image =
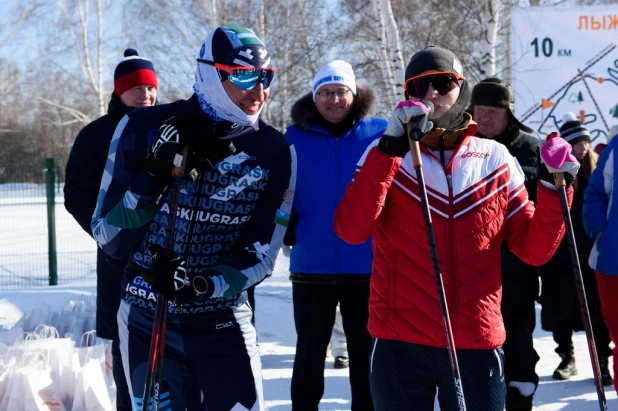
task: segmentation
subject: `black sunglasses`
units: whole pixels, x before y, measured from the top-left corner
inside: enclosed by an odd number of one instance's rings
[[[404,86],[409,96],[424,99],[425,97],[430,85],[441,95],[446,95],[455,88],[459,86],[459,78],[452,73],[436,73],[438,74],[420,75],[422,76],[413,77],[407,80]]]

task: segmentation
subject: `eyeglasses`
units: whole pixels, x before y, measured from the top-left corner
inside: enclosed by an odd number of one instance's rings
[[[343,99],[347,94],[351,90],[347,89],[345,90],[339,90],[335,92],[326,92],[328,91],[320,92],[316,92],[316,95],[323,101],[329,101],[335,94],[339,100]]]
[[[461,76],[451,73],[439,73],[437,74],[432,74],[413,77],[407,80],[404,86],[409,96],[423,99],[428,91],[430,85],[441,95],[446,95],[455,88],[459,86],[459,80],[466,80]]]
[[[267,89],[270,85],[274,76],[275,68],[259,68],[239,66],[230,66],[202,59],[197,59],[198,62],[213,66],[220,71],[224,73],[229,81],[244,90],[248,91],[254,89],[260,81],[263,85],[264,89]]]

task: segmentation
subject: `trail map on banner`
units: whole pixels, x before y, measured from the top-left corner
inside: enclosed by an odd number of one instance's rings
[[[592,146],[605,142],[609,129],[618,123],[618,5],[600,7],[533,7],[512,9],[512,84],[515,95],[515,114],[524,123],[544,136],[560,127],[563,115],[571,111],[584,123],[591,133]]]

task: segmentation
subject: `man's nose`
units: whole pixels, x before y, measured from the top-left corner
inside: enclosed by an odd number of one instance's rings
[[[262,82],[258,82],[257,86],[250,91],[250,96],[256,100],[262,102],[266,100],[266,95],[264,87]]]

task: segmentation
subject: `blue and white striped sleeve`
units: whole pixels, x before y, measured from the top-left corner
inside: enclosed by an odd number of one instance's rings
[[[148,227],[148,223],[153,219],[155,213],[148,206],[152,203],[159,190],[155,177],[146,172],[142,167],[146,155],[148,144],[146,131],[139,134],[134,132],[133,121],[127,114],[119,123],[112,139],[95,209],[91,225],[94,238],[106,254],[113,258],[119,259],[127,257],[133,247],[140,241]]]

